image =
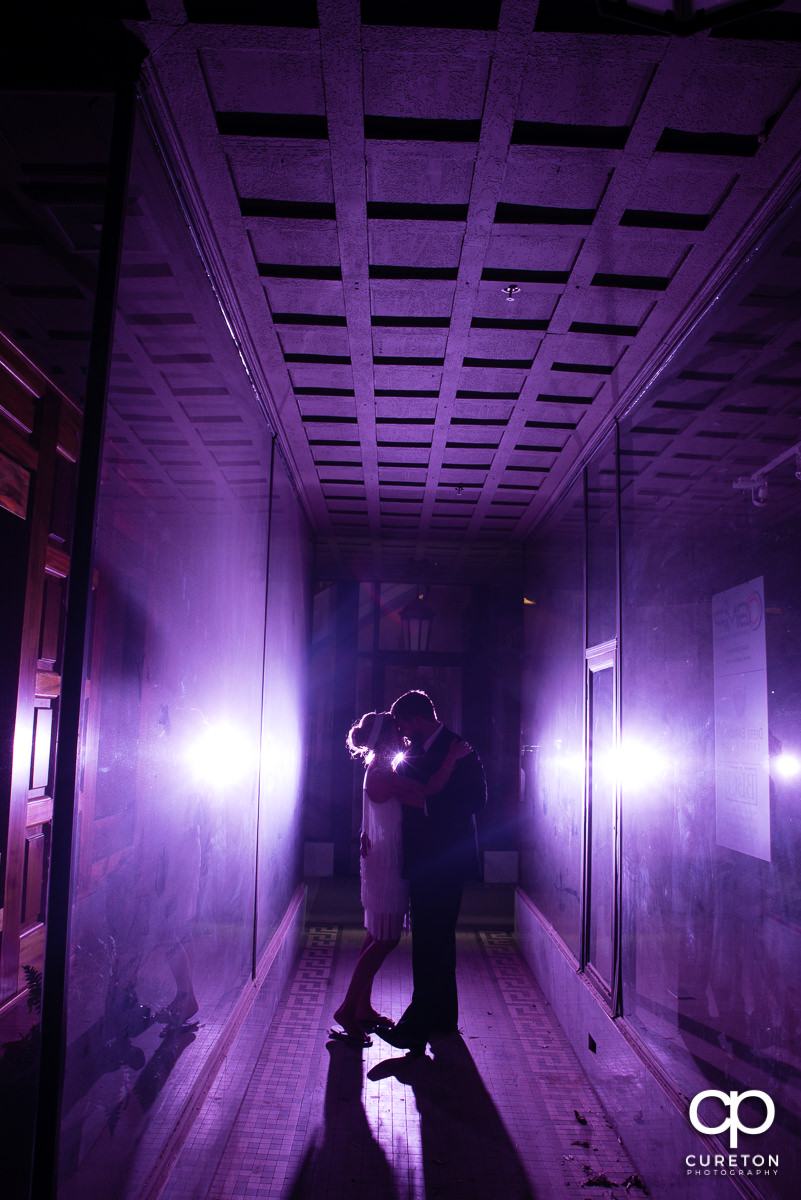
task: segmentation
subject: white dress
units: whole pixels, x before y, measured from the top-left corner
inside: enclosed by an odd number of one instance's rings
[[[365,786],[363,793],[363,810],[362,831],[369,837],[370,848],[361,859],[361,898],[365,913],[365,925],[369,933],[378,940],[391,940],[400,937],[406,923],[409,901],[408,882],[401,877],[402,863],[402,848],[401,835],[402,807],[398,800],[392,798],[382,803],[376,803],[371,800]]]

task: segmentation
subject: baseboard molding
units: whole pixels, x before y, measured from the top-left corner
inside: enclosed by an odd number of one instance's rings
[[[680,1095],[667,1075],[622,1019],[613,1020],[600,1001],[599,996],[580,973],[575,958],[529,898],[519,887],[515,895],[515,933],[522,953],[554,1011],[592,1085],[647,1186],[650,1200],[684,1200],[702,1186],[704,1200],[761,1200],[762,1195],[744,1178],[706,1176],[701,1180],[686,1176],[685,1156],[728,1153],[721,1142],[697,1134],[690,1125]]]
[[[304,925],[306,892],[305,885],[301,885],[294,893],[281,921],[257,965],[255,977],[246,984],[212,1046],[207,1052],[202,1067],[190,1092],[184,1099],[155,1163],[137,1194],[137,1200],[156,1200],[163,1190],[172,1170],[235,1038],[240,1031],[261,989],[274,971],[280,970],[286,975],[293,963]],[[280,994],[284,981],[280,980],[274,990],[277,998]]]

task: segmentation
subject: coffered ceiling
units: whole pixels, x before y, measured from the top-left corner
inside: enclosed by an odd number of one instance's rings
[[[141,99],[181,193],[185,212],[317,539],[321,572],[477,577],[505,569],[611,420],[670,370],[677,347],[795,193],[801,170],[801,3],[797,0],[683,37],[604,17],[586,0],[513,0],[464,7],[349,0],[299,0],[287,6],[217,0],[150,0],[123,11],[126,27],[145,45]],[[1,215],[5,257],[0,320],[39,363],[62,372],[62,385],[80,398],[88,333],[91,276],[102,224],[102,162],[111,109],[103,88],[62,96],[55,128],[53,96],[42,73],[0,94],[6,182]],[[748,375],[751,435],[759,438],[759,409],[778,404],[776,383],[757,384],[754,359],[779,330],[769,322],[778,305],[787,384],[792,388],[799,313],[796,256],[755,307],[720,325],[721,339],[678,379],[669,423],[653,432],[654,445],[677,451],[695,410],[709,425],[724,373],[729,391],[718,403],[738,407],[737,379]],[[205,340],[203,319],[177,303],[169,246],[154,209],[163,271],[152,261],[147,314],[135,313],[129,336],[159,340],[163,375]],[[207,341],[205,371],[212,370],[216,347]],[[797,438],[792,411],[785,440]],[[725,427],[745,428],[728,412]]]

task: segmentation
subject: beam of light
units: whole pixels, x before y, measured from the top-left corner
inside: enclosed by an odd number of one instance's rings
[[[790,779],[796,777],[801,771],[801,760],[797,755],[790,753],[783,752],[773,757],[772,761],[773,767],[777,775],[784,779]]]
[[[405,760],[405,753],[402,751],[397,752],[391,762],[391,766],[393,770],[396,770],[399,765]]]
[[[256,755],[252,744],[236,726],[226,721],[211,725],[206,725],[188,750],[187,756],[197,784],[215,789],[240,785],[251,774],[255,766]]]
[[[625,791],[635,791],[650,787],[666,779],[670,772],[671,762],[654,746],[644,742],[625,739],[617,754],[617,773],[620,786]]]
[[[618,748],[594,755],[594,778],[608,786],[618,786],[623,793],[634,794],[641,793],[658,785],[670,777],[674,763],[653,745],[633,738],[627,738]]]
[[[592,757],[593,781],[596,786],[617,787],[629,795],[642,795],[649,790],[656,790],[660,785],[673,778],[677,763],[654,744],[632,737],[624,737],[623,744],[616,748],[596,749]],[[572,785],[580,786],[586,770],[585,756],[581,751],[563,747],[561,739],[557,739],[550,750],[544,746],[539,762],[539,769],[548,775],[556,772]]]

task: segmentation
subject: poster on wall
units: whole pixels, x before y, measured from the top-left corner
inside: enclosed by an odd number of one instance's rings
[[[713,641],[714,663],[716,833],[716,840],[719,845],[768,861],[771,857],[768,752],[767,678],[764,612],[764,579],[759,577],[713,596]]]

